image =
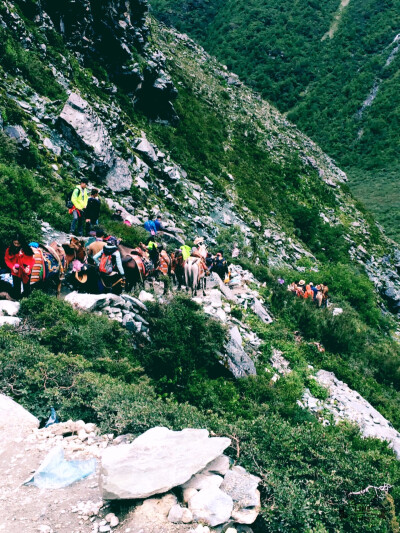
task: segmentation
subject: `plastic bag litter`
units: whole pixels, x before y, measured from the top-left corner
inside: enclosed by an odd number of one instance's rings
[[[50,410],[50,416],[46,423],[44,427],[46,428],[54,424],[58,424],[60,421],[54,408],[55,407],[51,407]]]
[[[64,451],[62,447],[58,446],[51,451],[45,458],[39,468],[32,477],[25,482],[24,485],[34,485],[39,488],[52,489],[62,488],[70,485],[75,482],[85,478],[95,472],[96,468],[96,459],[68,461],[64,459]]]

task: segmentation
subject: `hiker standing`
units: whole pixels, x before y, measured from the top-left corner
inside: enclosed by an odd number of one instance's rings
[[[223,252],[219,251],[215,256],[213,266],[213,271],[217,273],[222,280],[224,280],[228,273],[228,270],[227,263],[223,256]]]
[[[23,296],[29,296],[31,291],[30,282],[33,267],[35,263],[34,254],[32,250],[22,235],[18,234],[13,237],[12,244],[6,249],[5,256],[5,262],[8,268],[10,269],[13,281],[13,287],[16,300],[21,297],[21,282],[23,286]]]
[[[73,192],[71,198],[72,206],[69,211],[73,218],[71,224],[70,233],[74,235],[77,226],[78,235],[81,236],[83,235],[83,225],[85,213],[85,210],[87,206],[88,200],[87,188],[88,180],[87,178],[82,178],[79,186],[76,187]]]
[[[164,227],[162,221],[162,216],[160,215],[158,215],[154,222],[156,229],[157,232],[161,232],[164,231]]]
[[[99,193],[98,189],[94,188],[91,192],[91,196],[89,197],[85,211],[86,227],[86,234],[89,235],[90,231],[94,230],[94,226],[97,226],[100,212],[100,204]]]

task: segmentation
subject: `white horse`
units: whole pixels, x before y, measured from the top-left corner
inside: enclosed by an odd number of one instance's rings
[[[205,296],[206,280],[205,276],[205,272],[203,264],[202,259],[198,257],[190,256],[185,263],[184,269],[185,281],[186,286],[187,290],[191,289],[192,296],[196,296],[198,288],[200,288],[200,284],[203,291],[203,296]]]

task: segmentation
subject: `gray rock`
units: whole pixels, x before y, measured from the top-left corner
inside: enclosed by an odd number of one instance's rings
[[[221,361],[231,372],[235,378],[242,378],[251,375],[256,375],[256,368],[250,356],[246,353],[241,345],[231,336],[225,347],[225,353],[221,355]]]
[[[222,524],[228,521],[231,515],[233,508],[233,503],[232,498],[218,488],[214,488],[212,489],[202,490],[191,498],[188,504],[193,515],[193,519],[204,523],[212,527]]]
[[[146,498],[152,495],[166,492],[172,488],[181,485],[202,469],[211,461],[220,456],[223,451],[231,443],[229,438],[209,438],[208,430],[188,429],[177,432],[171,431],[166,428],[156,427],[146,432],[130,444],[113,447],[104,450],[102,459],[101,480],[103,499],[129,499]]]
[[[253,305],[251,307],[254,312],[263,322],[268,324],[273,322],[273,320],[260,301],[256,298],[255,297]]]
[[[144,158],[153,163],[157,161],[158,159],[154,148],[146,138],[141,138],[135,148],[135,150],[139,152]]]
[[[205,474],[218,474],[224,476],[229,469],[230,463],[230,459],[226,455],[222,455],[208,464],[200,473]]]
[[[0,317],[0,328],[7,325],[16,327],[20,325],[21,321],[21,319],[17,317],[1,316]]]
[[[191,477],[187,482],[182,485],[182,489],[193,488],[197,490],[207,489],[211,489],[216,487],[219,488],[224,480],[220,475],[199,473]]]
[[[30,144],[30,139],[29,141],[28,135],[22,126],[18,125],[11,126],[10,124],[10,126],[6,126],[3,131],[9,137],[15,140],[18,144],[24,148],[29,148]]]
[[[121,158],[116,158],[113,165],[107,174],[106,179],[106,185],[111,188],[115,192],[121,192],[126,190],[130,190],[133,180],[132,176],[127,163]]]
[[[108,132],[103,123],[85,100],[75,93],[71,93],[59,117],[59,123],[64,133],[69,139],[82,145],[88,149],[92,150],[97,159],[110,169],[114,161],[112,145]]]
[[[61,154],[61,147],[54,145],[52,141],[47,137],[46,137],[43,142],[44,146],[49,150],[55,154],[56,156],[60,156]]]
[[[232,513],[232,517],[236,522],[244,524],[252,524],[256,519],[260,510],[260,494],[257,488],[261,479],[248,473],[245,469],[239,466],[233,466],[226,474],[220,489],[232,498],[234,505]]]
[[[125,300],[131,302],[134,306],[147,312],[147,308],[145,304],[143,302],[136,298],[126,294],[123,294],[122,297]]]

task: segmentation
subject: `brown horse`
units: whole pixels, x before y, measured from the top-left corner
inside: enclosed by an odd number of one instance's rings
[[[78,260],[85,264],[87,256],[86,250],[83,241],[81,241],[75,237],[71,237],[69,244],[63,244],[62,247],[64,249],[66,260],[66,269],[67,271],[69,266],[74,260]]]
[[[178,286],[178,290],[180,290],[185,281],[184,276],[184,267],[185,263],[181,249],[176,249],[171,255],[171,275],[175,282]]]

